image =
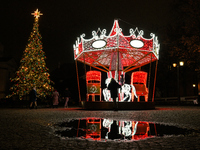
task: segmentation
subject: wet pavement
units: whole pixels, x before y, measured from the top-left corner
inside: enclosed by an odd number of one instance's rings
[[[185,149],[191,150],[200,149],[200,136],[198,132],[191,132],[191,134],[183,135],[179,135],[175,134],[167,135],[160,137],[151,138],[147,138],[143,140],[122,140],[114,140],[100,141],[89,139],[82,139],[74,137],[70,138],[60,136],[55,134],[56,128],[56,124],[62,123],[72,119],[78,119],[91,117],[92,118],[106,118],[116,120],[126,120],[148,122],[164,125],[174,126],[178,128],[184,128],[189,130],[193,130],[200,131],[200,106],[195,106],[165,107],[156,107],[156,110],[148,110],[126,111],[88,111],[75,108],[70,108],[66,109],[62,108],[54,109],[49,108],[27,109],[19,109],[15,108],[11,109],[0,109],[0,117],[1,121],[0,126],[0,150],[23,150],[27,149],[31,150],[35,150],[39,149],[44,150],[72,150],[76,149],[83,150],[95,150],[93,149],[102,150],[122,149],[141,150],[146,150],[151,149],[155,150],[180,149],[180,150]]]

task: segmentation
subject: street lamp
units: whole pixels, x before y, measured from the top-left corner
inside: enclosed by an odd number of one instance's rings
[[[178,101],[178,105],[180,105],[180,85],[179,72],[180,72],[179,69],[180,66],[184,66],[184,62],[182,61],[178,62],[180,63],[173,63],[173,67],[177,67],[177,95]]]
[[[194,89],[196,86],[196,84],[193,84]]]
[[[196,94],[196,84],[191,85],[193,86],[194,92],[194,97]]]
[[[184,66],[184,62],[182,61],[180,61],[179,64],[180,66]]]

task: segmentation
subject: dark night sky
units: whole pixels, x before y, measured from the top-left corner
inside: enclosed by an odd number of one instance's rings
[[[109,33],[112,27],[114,19],[119,18],[123,21],[118,20],[124,34],[129,36],[129,29],[137,27],[144,30],[144,33],[150,31],[156,34],[157,36],[162,38],[166,27],[172,19],[173,14],[170,9],[174,1],[175,0],[97,0],[79,0],[75,1],[63,0],[8,0],[4,1],[0,0],[0,42],[4,47],[4,55],[13,57],[19,62],[24,51],[34,23],[34,18],[31,14],[38,8],[41,13],[43,13],[39,20],[39,29],[42,36],[43,48],[47,57],[46,63],[51,72],[57,67],[58,63],[66,63],[73,62],[73,45],[77,37],[84,33],[86,34],[86,38],[92,38],[92,30],[96,30],[99,28],[107,30],[107,34]],[[162,50],[162,42],[161,45],[161,52]],[[123,22],[125,21],[130,24]]]

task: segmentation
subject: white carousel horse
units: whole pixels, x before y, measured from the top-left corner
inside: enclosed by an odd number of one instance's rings
[[[126,101],[130,102],[132,99],[133,97],[134,99],[134,95],[137,99],[138,97],[136,93],[136,90],[134,86],[129,84],[124,84],[122,87],[122,93],[124,96],[122,101]],[[132,89],[132,90],[134,94],[131,94],[131,87]]]
[[[111,80],[111,78],[108,78],[105,80],[106,88],[104,88],[102,92],[103,92],[104,100],[107,101],[111,101],[111,97],[110,90],[107,89],[108,86]]]

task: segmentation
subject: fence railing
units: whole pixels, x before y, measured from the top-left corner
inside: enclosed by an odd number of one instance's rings
[[[176,97],[166,97],[162,98],[155,98],[155,103],[158,104],[177,104],[178,102],[178,98]],[[180,100],[181,104],[198,104],[198,96],[188,96],[184,97],[180,97]]]

